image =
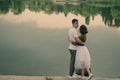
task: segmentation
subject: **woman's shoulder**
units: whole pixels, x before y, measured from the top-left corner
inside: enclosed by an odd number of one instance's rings
[[[86,42],[86,37],[87,39],[86,35],[80,35],[79,38],[81,41]]]
[[[79,37],[86,37],[86,35],[79,35]]]

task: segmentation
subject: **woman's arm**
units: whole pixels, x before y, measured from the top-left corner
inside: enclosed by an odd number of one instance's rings
[[[72,41],[70,41],[73,45],[78,46],[84,46],[85,44],[78,43],[76,40],[76,42]]]
[[[77,46],[84,46],[85,45],[84,42],[83,42],[79,39],[82,43],[76,42],[78,41],[75,42],[70,40],[68,36],[68,41],[74,45]]]
[[[82,45],[86,44],[82,41],[81,41],[79,37],[75,37],[77,43],[80,44],[84,44]]]
[[[77,42],[71,42],[73,45],[78,46],[84,46],[86,44],[81,44]]]

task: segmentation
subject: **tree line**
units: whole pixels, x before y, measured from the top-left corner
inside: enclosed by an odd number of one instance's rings
[[[64,4],[55,3],[55,2],[51,0],[47,1],[49,0],[0,0],[0,14],[7,14],[10,10],[13,14],[14,12],[14,15],[18,15],[22,13],[25,9],[29,9],[29,10],[37,13],[41,11],[44,11],[45,13],[50,15],[50,14],[54,13],[58,14],[60,13],[64,13],[65,17],[66,16],[70,13],[74,14],[75,15],[80,15],[85,17],[85,21],[88,26],[90,22],[90,18],[91,16],[94,21],[94,17],[99,14],[102,18],[105,24],[109,26],[113,26],[118,27],[120,26],[120,6],[117,4],[119,4],[119,0],[98,0],[98,2],[95,1],[97,0],[83,0],[85,1],[81,3],[81,2],[76,4],[68,3],[69,2],[64,2]]]

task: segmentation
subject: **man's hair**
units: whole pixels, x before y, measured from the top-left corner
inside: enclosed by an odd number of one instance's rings
[[[73,19],[72,22],[73,25],[77,20],[78,23],[78,20],[77,19]]]

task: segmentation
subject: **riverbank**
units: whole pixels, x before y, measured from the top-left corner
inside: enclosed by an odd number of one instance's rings
[[[67,77],[63,76],[23,76],[9,75],[0,75],[0,80],[78,80],[77,78],[71,78],[71,79]],[[120,80],[120,78],[94,78],[91,80]],[[84,79],[85,80],[87,80],[87,78]],[[79,79],[79,80],[82,80],[82,79]]]

